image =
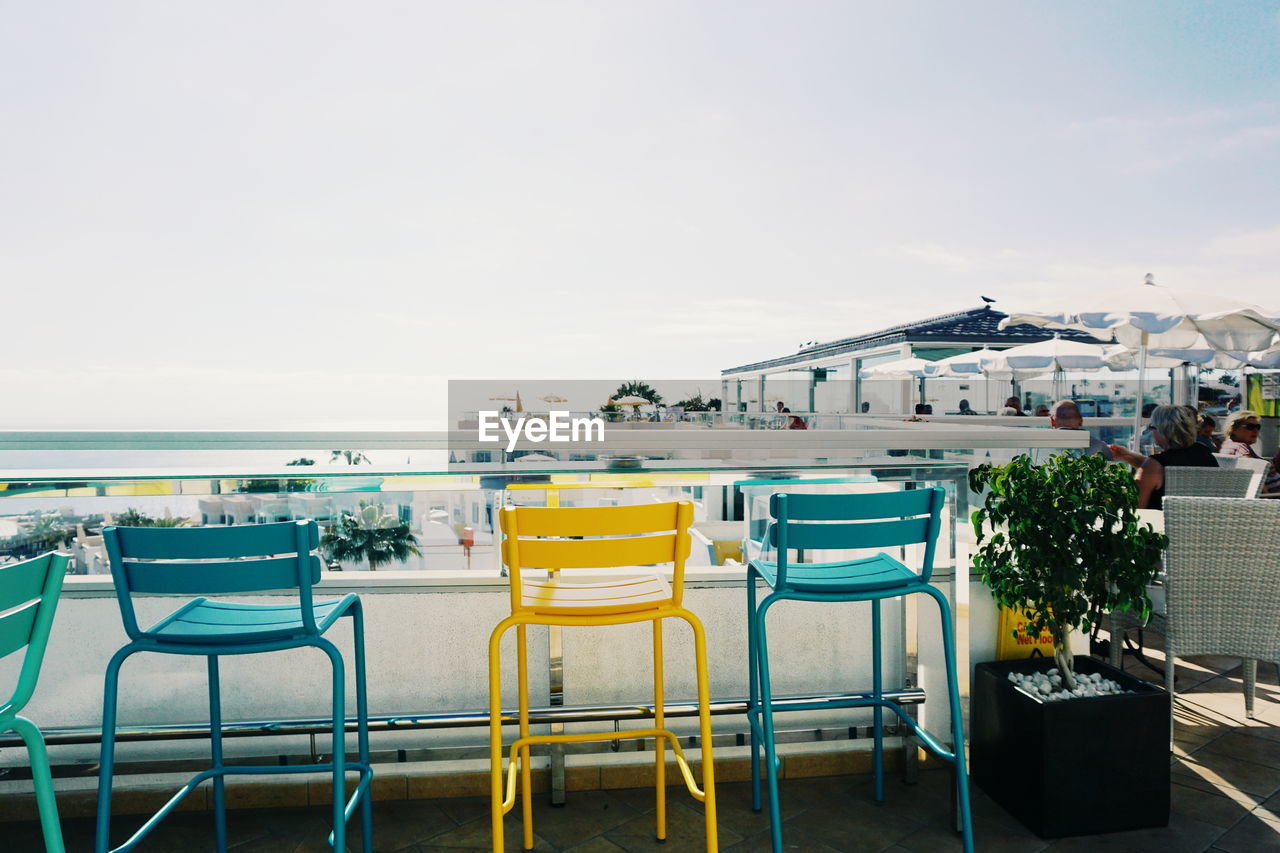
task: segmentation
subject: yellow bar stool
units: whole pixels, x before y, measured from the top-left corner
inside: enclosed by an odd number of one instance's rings
[[[656,747],[656,838],[666,840],[665,747],[669,741],[683,779],[693,798],[704,803],[707,851],[718,851],[705,630],[697,617],[682,606],[684,564],[689,552],[693,504],[686,501],[635,506],[566,508],[510,507],[501,510],[502,554],[510,575],[512,613],[492,631],[489,649],[492,850],[504,851],[503,816],[515,806],[517,775],[520,779],[524,849],[533,850],[530,750],[531,745],[654,738]],[[556,735],[530,735],[527,648],[527,625],[601,626],[652,622],[655,720],[652,728]],[[662,619],[682,618],[693,628],[702,756],[702,789],[698,785],[677,737],[665,728]],[[517,630],[519,735],[510,747],[504,786],[503,773],[500,644],[508,628]],[[560,578],[561,570],[644,567],[638,575],[601,582],[571,582]],[[671,584],[650,567],[669,562],[674,566]],[[527,580],[522,570],[537,570],[546,575]]]

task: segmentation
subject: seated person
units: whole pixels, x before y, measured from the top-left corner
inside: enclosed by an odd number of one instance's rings
[[[1217,422],[1210,414],[1199,414],[1197,418],[1198,428],[1196,441],[1205,445],[1215,452],[1219,450],[1224,440],[1224,436],[1217,432]]]
[[[1055,429],[1084,431],[1083,418],[1077,404],[1072,400],[1058,400],[1049,411],[1050,427]],[[1099,454],[1109,459],[1113,458],[1112,452],[1108,445],[1090,433],[1088,448],[1082,451],[1078,451],[1079,455]]]
[[[978,413],[970,407],[970,402],[966,399],[961,399],[958,405],[959,407],[958,414],[963,415],[977,415]]]
[[[1262,459],[1254,450],[1253,446],[1258,440],[1261,427],[1259,414],[1249,410],[1240,410],[1228,416],[1224,428],[1225,439],[1221,446],[1220,452],[1226,455],[1255,459]],[[1280,493],[1280,475],[1277,471],[1276,461],[1274,458],[1269,464],[1264,476],[1263,493]],[[1280,460],[1280,452],[1276,457]]]
[[[788,408],[782,408],[781,412],[787,416],[786,429],[801,430],[807,429],[807,426],[803,418],[790,414],[791,410]]]
[[[1196,442],[1196,423],[1185,406],[1157,406],[1151,413],[1149,426],[1155,443],[1162,449],[1148,458],[1115,444],[1109,446],[1114,458],[1128,462],[1137,469],[1135,475],[1139,490],[1138,508],[1162,509],[1164,489],[1164,468],[1170,466],[1205,467],[1219,467],[1210,449]]]
[[[1040,404],[1035,407],[1034,415],[1038,417],[1046,417],[1050,415],[1050,407],[1046,404]]]

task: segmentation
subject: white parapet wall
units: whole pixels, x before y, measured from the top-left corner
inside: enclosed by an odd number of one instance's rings
[[[487,708],[487,650],[490,632],[509,611],[509,591],[505,579],[364,573],[327,576],[317,590],[319,599],[357,591],[365,607],[370,712],[376,715],[477,711]],[[110,582],[100,578],[69,578],[55,621],[37,692],[24,714],[46,729],[100,726],[104,672],[111,655],[127,642]],[[777,695],[839,693],[871,687],[870,605],[781,602],[768,618],[774,688]],[[226,721],[324,718],[330,710],[328,659],[317,650],[306,649],[222,659],[223,715]],[[649,703],[652,697],[651,626],[564,629],[565,702],[570,705]],[[204,658],[141,653],[128,660],[122,671],[118,718],[121,726],[205,723],[209,719]],[[747,694],[747,650],[745,589],[740,572],[720,569],[692,574],[686,585],[686,605],[707,627],[712,697],[735,700]],[[943,737],[949,737],[948,714],[935,606],[919,597],[921,681],[930,698],[922,710],[923,720]],[[680,621],[669,621],[665,629],[667,701],[688,701],[695,697],[692,631]],[[530,627],[531,699],[534,706],[548,704],[548,650],[546,628]],[[486,734],[475,728],[383,735],[381,746],[429,742],[436,745],[481,743]],[[899,686],[902,678],[899,605],[885,604],[886,687]],[[845,711],[825,714],[786,715],[782,728],[867,725],[870,712]],[[504,708],[516,705],[515,630],[503,645]],[[175,607],[179,599],[158,596],[138,599],[140,623],[158,619]],[[344,620],[327,633],[350,661],[352,633]],[[128,745],[132,757],[182,752],[181,745]],[[0,683],[13,683],[18,662],[15,656],[0,662]],[[721,717],[714,723],[718,731],[746,731],[741,717]],[[63,754],[92,755],[92,747],[64,747]],[[348,714],[354,713],[354,684],[347,678]],[[672,721],[678,730],[695,731],[695,720]],[[203,754],[206,747],[192,740],[185,749]],[[280,601],[265,595],[247,601]]]

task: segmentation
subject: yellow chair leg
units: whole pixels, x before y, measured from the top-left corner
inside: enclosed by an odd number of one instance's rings
[[[665,729],[664,653],[663,644],[662,619],[653,619],[653,657],[655,724],[655,729]],[[666,840],[665,738],[659,737],[655,739],[656,767],[656,838],[660,841]]]
[[[706,639],[704,627],[695,615],[686,610],[681,612],[682,617],[691,625],[694,634],[701,747],[702,782],[704,794],[705,828],[707,851],[714,853],[718,850],[718,841],[715,796],[714,767],[712,752],[712,733],[710,711],[710,697]]]
[[[529,721],[528,661],[527,654],[527,626],[521,623],[517,629],[519,697],[519,737],[523,739],[530,736]],[[530,748],[527,744],[520,749],[521,794],[522,804],[523,844],[525,851],[534,849],[532,822],[532,798]]]
[[[491,833],[494,853],[503,853],[505,847],[503,829],[504,803],[501,709],[500,647],[502,637],[510,623],[505,620],[496,627],[491,635],[489,647],[489,704],[491,783]]]

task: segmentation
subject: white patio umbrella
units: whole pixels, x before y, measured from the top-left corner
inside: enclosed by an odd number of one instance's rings
[[[859,372],[859,378],[866,379],[908,380],[925,378],[930,375],[930,366],[934,363],[917,357],[910,357],[863,368]]]
[[[1008,365],[1004,358],[1004,351],[984,348],[979,350],[952,356],[929,363],[927,369],[929,378],[983,379],[984,389],[984,411],[990,411],[990,380],[1008,381],[1020,378]],[[1035,375],[1038,371],[1032,371],[1030,375]]]
[[[973,352],[963,353],[928,363],[927,374],[930,378],[971,378],[982,375],[991,378],[1011,378],[1012,372],[1004,360],[1004,351],[985,348]]]
[[[1160,287],[1149,274],[1143,285],[1118,290],[1086,305],[1077,312],[1012,313],[999,324],[1002,329],[1012,325],[1027,324],[1048,328],[1073,328],[1120,343],[1138,353],[1138,397],[1134,421],[1134,447],[1141,430],[1141,411],[1149,350],[1154,348],[1169,349],[1194,347],[1201,338],[1219,352],[1266,350],[1280,338],[1280,324],[1270,319],[1254,306],[1224,298],[1215,292],[1181,291]]]
[[[1008,367],[1016,371],[1053,372],[1054,398],[1059,397],[1061,375],[1068,370],[1094,370],[1109,369],[1107,346],[1061,338],[1056,335],[1051,339],[1010,348],[1004,351],[1003,356]]]
[[[929,372],[932,362],[916,357],[910,357],[863,368],[859,372],[859,379],[914,380],[919,380],[919,391],[922,402],[924,394],[923,383]]]

